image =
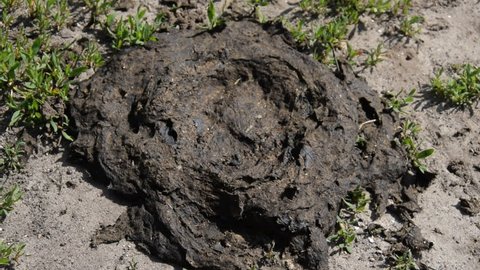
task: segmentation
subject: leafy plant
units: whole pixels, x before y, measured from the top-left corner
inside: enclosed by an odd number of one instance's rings
[[[351,215],[358,214],[364,212],[366,209],[366,207],[370,201],[370,199],[367,195],[365,191],[359,185],[358,187],[354,189],[355,190],[349,192],[347,197],[343,199],[343,203],[346,205],[348,210],[352,212],[348,215]]]
[[[354,59],[359,56],[362,55],[362,51],[361,50],[357,50],[353,48],[350,44],[351,43],[347,43],[347,48],[346,59],[348,62],[350,66],[356,66],[357,64]]]
[[[341,217],[337,216],[337,229],[336,233],[328,237],[327,241],[335,246],[341,251],[345,251],[351,254],[353,245],[356,239],[356,235],[355,230],[350,222],[341,218]]]
[[[347,21],[343,18],[339,18],[334,20],[333,20],[326,24],[320,26],[314,31],[313,36],[310,40],[310,46],[313,50],[314,58],[325,63],[329,62],[329,57],[332,53],[333,50],[340,47],[340,43],[346,39],[347,30]]]
[[[3,10],[7,10],[9,12],[15,7],[19,4],[20,1],[18,0],[0,0],[0,8]]]
[[[57,31],[64,27],[69,17],[70,13],[67,0],[27,0],[27,4],[30,16],[33,20],[34,24],[39,32],[42,34],[44,34],[52,30],[56,30]]]
[[[142,45],[149,41],[155,41],[156,37],[153,35],[160,27],[164,20],[164,15],[159,13],[152,24],[148,23],[145,18],[146,9],[142,9],[139,7],[135,15],[129,15],[125,20],[121,18],[117,20],[113,14],[108,15],[105,24],[106,30],[113,40],[112,47],[118,50],[125,46]]]
[[[59,132],[67,139],[71,139],[65,132],[68,123],[68,119],[65,115],[63,106],[54,106],[54,104],[62,104],[68,101],[68,93],[72,79],[84,71],[85,67],[74,67],[75,64],[65,63],[63,59],[58,51],[41,52],[42,38],[38,38],[29,45],[14,48],[10,45],[6,51],[10,51],[14,53],[9,56],[7,77],[0,79],[3,82],[2,89],[6,88],[10,90],[7,97],[7,105],[13,113],[9,125],[14,126],[20,124],[25,124],[31,126],[44,126],[52,130],[56,133]]]
[[[394,264],[391,268],[391,269],[398,270],[408,270],[419,269],[413,257],[410,248],[401,255],[394,255],[394,260],[395,260]]]
[[[22,198],[23,194],[19,187],[15,184],[9,191],[5,192],[3,187],[0,187],[0,218],[5,218],[13,209],[14,204],[20,200]]]
[[[396,15],[399,14],[406,16],[407,16],[412,5],[412,0],[398,0],[393,4],[392,9],[392,13]]]
[[[368,0],[367,6],[367,10],[371,13],[377,15],[383,14],[388,12],[391,11],[391,0]]]
[[[365,66],[368,67],[373,67],[375,66],[382,61],[383,61],[386,51],[383,50],[383,44],[381,43],[379,44],[378,44],[376,48],[372,50],[367,53],[367,57],[364,63]]]
[[[442,80],[443,68],[436,72],[434,78],[431,79],[431,87],[434,92],[455,105],[460,106],[469,106],[480,97],[480,67],[477,67],[470,64],[464,64],[455,69],[452,76],[446,80]]]
[[[8,173],[12,171],[16,171],[22,168],[22,164],[21,159],[25,152],[23,151],[24,146],[24,142],[19,140],[13,145],[6,144],[1,150],[0,163],[0,173]]]
[[[322,14],[326,12],[329,2],[328,0],[301,0],[299,3],[299,7],[303,10],[307,12],[310,12],[314,14]]]
[[[400,25],[400,29],[399,29],[401,34],[407,37],[412,38],[417,34],[419,33],[421,29],[420,29],[419,25],[424,22],[424,18],[421,16],[416,15],[411,17],[406,17],[402,20]]]
[[[2,241],[0,241],[0,266],[9,266],[14,262],[18,263],[20,257],[23,256],[24,252],[25,244],[21,243],[17,244],[8,244]]]
[[[415,93],[416,93],[416,89],[414,88],[410,90],[410,92],[404,97],[400,97],[402,94],[404,90],[403,89],[396,94],[394,95],[390,93],[386,93],[385,95],[388,100],[387,105],[387,109],[391,110],[398,113],[402,113],[403,112],[403,108],[413,102]]]
[[[338,214],[337,219],[336,227],[337,229],[335,233],[327,238],[327,241],[337,247],[339,251],[345,251],[351,254],[353,245],[356,239],[356,234],[353,225],[358,222],[357,219],[357,214],[364,212],[370,200],[363,188],[359,187],[349,192],[346,198],[343,199],[343,205]]]
[[[417,141],[417,137],[421,129],[419,125],[414,122],[407,119],[403,123],[400,139],[401,139],[401,144],[407,152],[409,159],[414,167],[418,169],[421,173],[425,173],[428,170],[426,166],[423,162],[424,159],[430,156],[434,153],[434,149],[430,148],[422,150],[419,149],[419,144]]]
[[[90,13],[90,19],[88,25],[95,25],[99,23],[100,21],[99,17],[102,15],[107,15],[108,13],[111,9],[114,3],[114,0],[83,0],[83,1],[87,7]]]
[[[208,21],[206,27],[207,30],[212,31],[221,27],[225,25],[225,20],[221,17],[222,16],[217,14],[214,4],[212,0],[210,0],[207,9],[207,19]]]
[[[302,44],[306,42],[308,38],[307,33],[304,29],[304,21],[302,20],[298,20],[295,26],[290,24],[287,24],[287,28],[295,41],[300,44]]]
[[[83,65],[94,69],[94,70],[100,67],[104,64],[104,61],[102,56],[99,51],[99,48],[97,44],[93,42],[89,42],[86,48],[85,48],[80,56],[79,60],[83,63]]]
[[[138,262],[134,259],[136,258],[132,258],[129,262],[129,265],[127,266],[127,270],[137,270],[138,268]]]
[[[251,5],[258,6],[266,6],[272,1],[270,0],[249,0],[249,2]]]

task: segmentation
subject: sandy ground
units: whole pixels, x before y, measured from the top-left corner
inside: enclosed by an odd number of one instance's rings
[[[415,1],[413,13],[426,17],[422,32],[413,40],[398,40],[386,38],[383,33],[389,31],[391,26],[388,22],[364,18],[366,30],[354,36],[350,42],[357,48],[372,49],[380,42],[384,42],[387,51],[385,60],[371,71],[363,71],[360,75],[366,78],[370,86],[379,93],[415,87],[419,90],[415,101],[407,113],[422,125],[423,146],[436,148],[435,155],[427,160],[427,166],[438,175],[429,187],[420,195],[419,202],[422,209],[412,220],[420,227],[425,238],[434,243],[429,251],[423,252],[420,261],[432,269],[480,269],[480,215],[470,216],[461,212],[458,205],[461,198],[480,198],[480,135],[478,106],[464,111],[449,107],[430,95],[426,87],[436,68],[452,64],[469,63],[480,65],[480,5],[477,0],[427,0]],[[48,149],[41,149],[29,159],[23,172],[4,179],[6,185],[19,183],[25,192],[23,199],[1,225],[0,238],[9,241],[20,241],[26,243],[26,253],[14,269],[133,269],[135,262],[137,269],[176,269],[171,266],[165,265],[138,251],[133,243],[123,240],[118,243],[105,244],[94,248],[90,247],[90,239],[100,226],[114,223],[117,217],[126,209],[127,203],[115,197],[99,179],[93,179],[84,169],[73,166],[68,162],[68,153],[50,154]],[[386,269],[385,258],[389,245],[381,239],[360,235],[352,254],[337,254],[330,257],[330,269]],[[279,1],[265,9],[265,15],[275,16],[291,8],[291,4],[298,1]],[[399,225],[391,215],[386,215],[376,222],[391,228]],[[64,32],[66,39],[80,36],[75,29]]]

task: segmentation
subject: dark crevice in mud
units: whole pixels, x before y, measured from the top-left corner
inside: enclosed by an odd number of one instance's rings
[[[231,22],[222,31],[213,33],[186,31],[158,35],[159,42],[122,52],[73,93],[71,112],[78,136],[71,150],[108,178],[111,188],[121,194],[138,198],[139,202],[120,217],[116,224],[100,230],[95,238],[97,244],[123,237],[129,238],[162,260],[197,269],[245,269],[260,265],[282,268],[286,259],[305,269],[328,269],[328,246],[325,238],[334,228],[340,204],[349,191],[360,185],[372,191],[380,214],[385,210],[388,198],[395,197],[401,201],[412,198],[403,195],[400,180],[407,170],[408,162],[404,151],[392,146],[396,125],[393,118],[383,114],[383,106],[378,96],[362,80],[347,72],[341,81],[326,67],[294,49],[286,42],[285,30],[275,25],[262,26],[250,21]],[[367,140],[363,155],[355,145],[360,127]],[[279,261],[268,261],[265,256],[273,252],[282,253]],[[376,124],[363,124],[374,119]]]

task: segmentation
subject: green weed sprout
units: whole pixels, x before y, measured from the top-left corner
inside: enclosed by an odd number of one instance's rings
[[[20,257],[23,256],[24,252],[25,244],[21,243],[17,244],[8,244],[2,241],[0,241],[0,266],[9,266],[14,262],[18,263]]]
[[[113,40],[112,47],[118,50],[125,46],[143,45],[147,42],[157,40],[153,34],[159,29],[164,20],[164,15],[159,13],[152,24],[148,23],[145,18],[146,9],[142,9],[139,7],[135,15],[129,15],[125,20],[122,18],[117,20],[113,14],[108,15],[105,24],[107,32]]]
[[[387,51],[383,50],[383,44],[381,43],[379,44],[378,44],[376,48],[372,50],[367,53],[367,57],[364,64],[366,67],[370,67],[372,68],[382,61],[384,60],[384,56],[386,52]]]
[[[352,253],[353,242],[354,243],[356,239],[356,235],[355,230],[352,225],[352,224],[338,216],[337,217],[337,229],[336,233],[332,235],[327,238],[327,242],[331,243],[337,247],[341,251],[345,251],[348,253]]]
[[[419,33],[421,29],[420,29],[419,25],[424,22],[424,18],[421,16],[416,15],[411,17],[406,17],[401,21],[400,28],[400,33],[405,36],[409,38],[413,38],[415,35]]]
[[[414,96],[416,92],[416,88],[412,88],[405,97],[400,97],[404,91],[403,89],[396,94],[394,95],[390,93],[386,93],[385,95],[388,100],[387,105],[387,109],[399,113],[404,113],[403,108],[407,106],[413,102],[414,100]]]
[[[414,167],[418,169],[421,173],[425,173],[429,170],[423,162],[424,159],[430,156],[434,153],[434,149],[431,148],[422,150],[419,149],[419,144],[417,141],[417,137],[420,130],[420,126],[416,123],[407,119],[403,123],[401,135],[401,143],[405,150],[407,151],[408,157]]]
[[[402,255],[394,255],[394,260],[395,260],[394,264],[391,269],[396,270],[408,270],[419,269],[412,254],[410,249],[406,250]]]
[[[207,9],[207,20],[208,20],[207,24],[205,28],[209,31],[212,31],[217,29],[225,25],[225,20],[220,16],[222,15],[217,14],[214,4],[212,0],[210,0]]]
[[[19,187],[15,184],[9,191],[5,192],[3,187],[0,187],[0,218],[5,218],[13,209],[14,204],[20,200],[22,198],[23,194]]]
[[[0,163],[0,173],[8,173],[12,171],[17,171],[22,168],[22,164],[21,159],[24,154],[24,142],[19,140],[13,145],[6,144],[1,150]]]
[[[351,254],[353,245],[356,239],[356,234],[353,225],[358,222],[357,219],[357,214],[364,212],[370,200],[363,188],[359,187],[349,192],[346,198],[343,199],[343,205],[339,212],[337,216],[336,232],[327,238],[327,241],[337,247],[339,251],[345,251]]]
[[[456,69],[452,77],[442,80],[443,68],[436,72],[434,78],[431,79],[430,84],[432,90],[437,94],[457,106],[469,106],[480,97],[480,67],[477,67],[470,64],[464,64]]]

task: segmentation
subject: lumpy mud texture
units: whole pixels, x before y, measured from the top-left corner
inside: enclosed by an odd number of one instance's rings
[[[109,180],[111,188],[136,203],[113,226],[105,228],[94,240],[100,242],[115,241],[119,237],[128,237],[162,260],[193,268],[214,269],[247,269],[254,265],[268,265],[279,268],[327,269],[328,256],[327,235],[333,231],[342,198],[351,190],[360,185],[372,192],[377,212],[383,212],[389,194],[399,192],[399,180],[406,170],[407,161],[402,150],[393,147],[394,131],[394,117],[383,113],[383,106],[373,90],[346,70],[335,75],[326,67],[292,48],[283,30],[276,26],[261,26],[253,22],[230,22],[224,29],[213,33],[189,31],[159,34],[158,42],[124,51],[80,87],[72,96],[72,113],[79,135],[72,148]],[[356,144],[359,137],[366,139],[366,143]]]

